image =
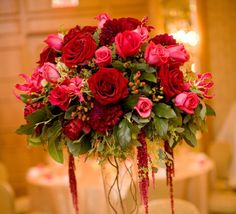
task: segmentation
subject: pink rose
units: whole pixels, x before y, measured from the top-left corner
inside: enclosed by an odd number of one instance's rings
[[[149,99],[145,97],[139,97],[139,99],[137,103],[134,108],[139,114],[142,118],[146,118],[150,116],[152,109],[153,104],[150,99]]]
[[[194,113],[194,109],[198,106],[199,102],[199,98],[198,98],[197,94],[196,94],[192,92],[184,92],[178,95],[177,95],[174,102],[176,106],[187,113],[192,114]]]
[[[159,44],[156,45],[151,41],[146,48],[144,55],[144,57],[147,63],[151,65],[155,65],[159,66],[164,64],[168,62],[169,54],[165,47]]]
[[[53,64],[48,62],[46,64],[45,62],[41,68],[40,67],[40,71],[41,71],[43,76],[47,81],[52,83],[56,83],[57,81],[60,77],[60,75],[56,68],[57,67]]]
[[[166,48],[169,53],[169,57],[173,59],[172,60],[176,61],[177,63],[181,63],[181,64],[189,60],[189,55],[185,49],[183,45],[184,44],[180,44],[176,45],[170,46]]]
[[[44,42],[48,44],[49,47],[55,50],[60,51],[62,47],[63,41],[63,39],[57,34],[50,34]]]
[[[49,102],[53,105],[57,106],[63,110],[66,111],[68,107],[70,102],[70,98],[68,94],[68,87],[64,85],[60,86],[58,86],[51,90],[49,96],[48,95]]]
[[[129,56],[133,56],[139,53],[139,51],[141,44],[141,39],[139,34],[135,32],[131,31],[125,31],[121,33],[118,33],[115,38],[116,50],[120,57],[125,58]]]
[[[104,67],[110,64],[111,64],[112,60],[112,51],[108,48],[104,46],[102,46],[102,47],[96,50],[95,53],[95,57],[96,57],[95,61],[100,67]]]
[[[143,44],[149,37],[149,32],[147,28],[148,27],[141,27],[139,26],[134,30],[133,31],[139,34],[142,42]]]
[[[101,13],[101,14],[95,17],[99,22],[98,27],[99,28],[101,29],[107,20],[111,20],[110,19],[109,15],[105,13]]]

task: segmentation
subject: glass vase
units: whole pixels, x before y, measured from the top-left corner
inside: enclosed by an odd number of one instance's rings
[[[137,185],[136,186],[137,181],[137,177],[134,168],[133,161],[125,160],[127,161],[119,161],[115,158],[109,159],[104,163],[103,162],[101,168],[102,174],[104,187],[107,204],[107,212],[110,214],[137,214],[138,210]]]

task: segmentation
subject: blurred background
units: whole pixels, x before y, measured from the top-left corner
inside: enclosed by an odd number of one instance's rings
[[[140,19],[148,15],[150,25],[155,26],[154,34],[166,32],[171,34],[179,41],[185,43],[192,56],[190,64],[191,68],[194,72],[211,72],[214,78],[215,86],[212,92],[215,96],[211,103],[216,111],[217,117],[208,119],[208,132],[199,137],[199,144],[197,151],[210,155],[212,145],[224,142],[231,146],[229,151],[232,152],[236,146],[236,125],[236,109],[236,56],[234,52],[236,48],[236,0],[230,0],[115,0],[42,0],[38,1],[32,0],[0,0],[0,122],[0,161],[7,172],[7,180],[12,188],[16,197],[27,196],[27,184],[26,175],[30,167],[47,162],[48,158],[43,148],[27,148],[26,137],[15,134],[16,128],[23,123],[23,104],[14,97],[14,85],[20,80],[19,73],[31,73],[36,65],[40,52],[44,46],[43,41],[49,33],[54,33],[61,29],[68,29],[77,25],[96,25],[95,16],[102,12],[106,12],[113,17],[135,17]],[[219,148],[217,157],[222,156],[224,152]]]

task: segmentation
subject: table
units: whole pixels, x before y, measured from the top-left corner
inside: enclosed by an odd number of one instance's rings
[[[69,185],[67,173],[67,167],[64,165],[42,166],[42,165],[31,168],[27,176],[27,180],[29,185],[29,196],[31,203],[31,208],[36,211],[39,211],[45,214],[74,214],[71,200],[71,196],[69,190]],[[191,202],[197,206],[201,214],[208,214],[208,204],[209,174],[214,170],[214,164],[204,153],[197,153],[185,152],[175,158],[175,164],[174,191],[176,197],[184,199]],[[83,214],[107,214],[107,207],[100,167],[94,160],[87,160],[87,162],[80,161],[76,171],[78,188],[79,204],[79,211]],[[150,200],[158,198],[162,198],[169,197],[169,192],[165,180],[165,169],[160,169],[156,176],[156,189],[150,188]]]

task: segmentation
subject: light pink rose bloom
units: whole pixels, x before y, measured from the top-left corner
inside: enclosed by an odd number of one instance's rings
[[[192,92],[184,92],[176,96],[175,101],[174,100],[175,106],[176,106],[180,109],[186,112],[187,113],[192,114],[194,113],[194,109],[198,106],[199,102],[199,98],[198,98],[197,94],[196,94]]]
[[[55,50],[60,51],[62,47],[63,41],[63,39],[57,34],[50,34],[44,42],[48,44],[49,47]]]
[[[80,102],[83,102],[84,100],[83,94],[82,92],[82,88],[83,88],[85,83],[84,79],[83,79],[79,77],[74,77],[70,79],[70,83],[68,85],[68,91],[71,95],[75,95],[78,96]]]
[[[159,44],[156,45],[151,41],[146,48],[144,55],[144,57],[147,63],[151,65],[155,65],[159,66],[164,64],[168,62],[169,54],[169,53],[165,47]]]
[[[179,63],[183,63],[189,60],[190,57],[183,45],[184,44],[180,44],[176,45],[170,46],[165,49],[167,49],[169,53],[169,57],[173,59],[177,62]]]
[[[104,67],[110,64],[111,64],[112,60],[112,51],[108,48],[106,46],[102,46],[102,47],[96,50],[95,53],[95,57],[96,57],[95,61],[100,67]]]
[[[147,28],[148,27],[141,27],[139,26],[134,30],[133,31],[139,34],[141,39],[141,42],[144,43],[149,37],[149,32]]]
[[[99,28],[101,29],[107,20],[110,20],[110,16],[106,13],[101,13],[101,14],[95,17],[99,22],[98,27]]]
[[[53,64],[48,62],[46,64],[45,62],[41,68],[40,67],[40,71],[41,71],[43,76],[46,80],[47,81],[52,83],[56,83],[60,77],[60,75],[56,68],[57,67]]]
[[[145,97],[139,97],[139,99],[137,103],[134,108],[139,114],[142,118],[146,118],[150,116],[152,109],[153,104],[151,100]]]

